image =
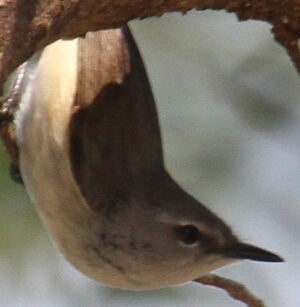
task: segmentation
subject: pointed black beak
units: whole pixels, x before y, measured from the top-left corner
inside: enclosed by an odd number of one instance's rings
[[[223,255],[230,258],[241,259],[248,259],[257,261],[274,262],[281,262],[285,261],[282,258],[275,254],[269,251],[259,248],[255,246],[243,243],[238,242],[233,246],[232,247],[225,250],[222,254]]]

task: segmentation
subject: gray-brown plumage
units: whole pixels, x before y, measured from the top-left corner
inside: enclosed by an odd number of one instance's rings
[[[74,173],[90,206],[95,210],[100,210],[105,205],[101,204],[99,192],[100,185],[104,196],[115,197],[116,191],[120,194],[126,195],[135,189],[135,185],[140,184],[149,177],[156,176],[163,171],[162,150],[161,140],[154,100],[145,70],[142,61],[132,38],[127,29],[123,31],[113,31],[89,33],[85,39],[79,41],[78,54],[79,66],[78,86],[74,105],[78,110],[72,118],[70,131],[71,137],[71,156]]]

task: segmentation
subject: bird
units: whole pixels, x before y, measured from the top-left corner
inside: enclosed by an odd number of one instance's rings
[[[65,258],[80,271],[94,280],[111,287],[134,290],[143,290],[159,288],[186,283],[225,265],[245,259],[270,262],[282,262],[281,257],[269,251],[241,241],[226,223],[207,207],[186,192],[171,176],[165,167],[159,122],[154,98],[141,55],[128,26],[122,28],[89,32],[85,36],[71,40],[59,40],[46,47],[41,54],[28,62],[28,71],[15,120],[20,172],[25,186],[51,238]]]

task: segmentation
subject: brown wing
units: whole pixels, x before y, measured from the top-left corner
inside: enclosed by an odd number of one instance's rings
[[[70,125],[71,143],[71,159],[74,174],[83,194],[92,210],[99,211],[112,202],[120,200],[128,200],[141,181],[163,167],[162,146],[155,104],[151,89],[141,57],[127,26],[126,28],[88,33],[85,39],[79,39],[79,51],[78,55],[79,67],[78,89],[74,109],[74,114]]]

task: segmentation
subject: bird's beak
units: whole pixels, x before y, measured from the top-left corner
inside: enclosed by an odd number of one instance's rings
[[[281,262],[285,261],[282,258],[275,254],[269,251],[259,248],[255,246],[239,242],[233,246],[229,248],[228,248],[222,252],[222,255],[229,258],[240,259],[248,259],[257,261],[274,262]]]

